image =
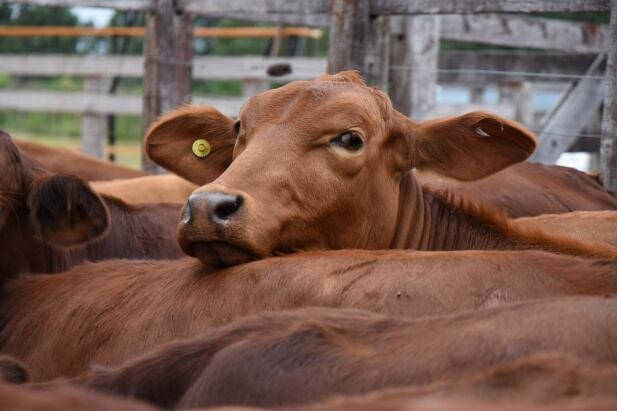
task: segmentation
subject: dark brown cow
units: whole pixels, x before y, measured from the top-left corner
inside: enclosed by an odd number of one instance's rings
[[[0,307],[0,350],[23,361],[36,381],[83,373],[92,362],[104,365],[119,364],[160,344],[179,338],[194,336],[254,313],[314,306],[356,308],[412,318],[492,307],[532,298],[584,294],[594,295],[617,291],[617,262],[610,260],[591,260],[535,251],[504,252],[497,251],[424,252],[410,251],[332,251],[307,253],[258,261],[234,267],[209,275],[207,269],[194,259],[164,262],[111,261],[79,266],[69,272],[50,276],[30,276],[14,280],[5,285]]]
[[[418,172],[414,175],[422,185],[433,191],[446,191],[458,196],[469,198],[480,204],[486,204],[507,212],[509,216],[514,218],[544,214],[554,214],[575,211],[617,210],[617,198],[601,186],[598,181],[587,174],[572,168],[566,167],[525,162],[521,162],[477,181],[460,181],[429,172]]]
[[[12,385],[0,384],[0,409],[14,411],[154,411],[155,408],[143,403],[101,394],[66,384],[57,384],[43,389]]]
[[[75,175],[87,181],[97,181],[139,177],[149,175],[142,171],[127,168],[83,154],[62,148],[57,148],[38,143],[22,141],[17,140],[16,143],[20,150],[36,160],[52,173]]]
[[[271,407],[310,403],[336,395],[351,395],[384,388],[426,384],[446,378],[459,378],[529,355],[554,351],[582,358],[593,363],[617,366],[617,298],[589,297],[563,297],[557,299],[537,300],[448,316],[432,316],[415,320],[384,316],[364,311],[316,308],[264,314],[236,322],[198,338],[170,344],[112,370],[103,370],[84,380],[86,386],[107,392],[132,396],[161,406],[182,408],[234,405]]]
[[[189,197],[179,229],[179,242],[185,253],[197,257],[206,264],[232,265],[267,256],[309,249],[337,249],[344,248],[385,249],[402,248],[428,250],[540,248],[574,254],[615,256],[615,250],[602,245],[588,247],[577,241],[563,241],[538,232],[519,230],[493,210],[482,211],[433,194],[419,185],[410,170],[414,167],[431,170],[463,180],[479,179],[527,158],[536,146],[535,138],[520,125],[488,113],[476,112],[453,118],[415,123],[394,110],[386,95],[366,85],[355,72],[344,72],[312,81],[294,82],[251,98],[243,108],[237,122],[208,107],[185,107],[160,119],[148,132],[146,144],[149,155],[160,164],[195,182],[215,181],[197,190]],[[191,149],[195,139],[207,137],[213,151],[206,157],[196,157]]]
[[[504,410],[515,409],[520,410],[551,409],[556,410],[571,409],[587,409],[612,410],[617,404],[617,367],[593,366],[577,359],[561,355],[547,355],[532,356],[497,366],[486,371],[464,378],[442,381],[428,386],[386,390],[356,397],[343,397],[311,406],[295,409],[301,411],[403,410],[418,411],[425,410],[475,410],[479,409]]]
[[[183,255],[177,244],[175,229],[181,206],[173,204],[158,204],[138,206],[131,206],[109,196],[100,197],[82,180],[74,176],[50,174],[37,162],[20,152],[7,134],[0,132],[0,162],[2,169],[0,180],[0,279],[31,272],[56,272],[63,271],[82,261],[93,261],[111,258],[177,258]],[[68,250],[63,246],[81,245]]]
[[[440,381],[426,386],[384,390],[360,396],[343,397],[300,408],[277,408],[298,411],[335,411],[358,410],[363,411],[444,410],[478,409],[495,410],[565,410],[613,410],[617,403],[615,387],[617,383],[617,367],[594,366],[564,355],[541,355],[532,356],[494,367],[486,371],[460,379]],[[73,402],[67,404],[57,392],[75,392],[74,401],[87,398],[91,407],[100,407],[99,402],[109,403],[108,396],[89,394],[77,397],[77,392],[87,392],[64,384],[50,384],[43,390],[39,389],[11,388],[0,385],[0,402],[10,400],[11,409],[39,410],[40,405],[60,407],[67,410],[78,405]],[[260,411],[255,408],[241,407],[229,407],[220,411]],[[45,401],[33,403],[32,396]],[[123,409],[132,404],[125,403]],[[209,408],[213,411],[219,411],[217,408]]]
[[[533,411],[538,410],[592,410],[613,411],[617,405],[617,366],[595,366],[564,355],[547,354],[527,357],[500,365],[483,372],[457,379],[441,381],[425,386],[383,390],[357,396],[341,396],[335,399],[301,407],[282,407],[277,410],[312,411],[408,411],[517,410]],[[208,408],[213,411],[258,411],[264,408],[238,407]]]

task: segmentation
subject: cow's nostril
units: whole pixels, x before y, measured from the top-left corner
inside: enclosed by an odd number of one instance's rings
[[[240,196],[224,196],[226,197],[216,204],[213,209],[215,217],[221,220],[226,220],[235,213],[242,207],[243,203],[243,198]]]

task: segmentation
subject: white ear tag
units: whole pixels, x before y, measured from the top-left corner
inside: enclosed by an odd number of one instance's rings
[[[489,134],[479,126],[477,127],[476,127],[475,131],[477,135],[484,138],[489,137],[491,137],[491,135]]]

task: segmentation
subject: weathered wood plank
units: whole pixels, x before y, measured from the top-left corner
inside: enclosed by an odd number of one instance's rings
[[[143,124],[144,134],[157,117],[190,100],[191,93],[192,41],[192,18],[190,14],[178,12],[175,8],[174,0],[157,0],[156,11],[148,11],[146,18],[146,40],[144,50],[144,63]],[[144,152],[142,156],[142,169],[154,173],[158,173],[163,171],[160,167],[151,161]]]
[[[0,109],[29,112],[76,113],[81,114],[85,113],[101,115],[111,114],[126,115],[142,115],[142,96],[126,95],[108,95],[95,93],[40,91],[17,89],[0,89]],[[193,97],[192,102],[196,104],[202,104],[214,106],[227,115],[237,115],[245,99],[239,98],[207,97]]]
[[[617,0],[613,0],[612,5],[608,53],[607,59],[606,82],[606,86],[604,100],[600,157],[600,169],[603,185],[614,193],[617,193]]]
[[[578,133],[580,133],[599,108],[604,95],[603,62],[604,56],[600,55],[594,62],[587,73],[589,77],[583,78],[574,86],[553,112],[539,134],[540,143],[532,157],[533,161],[549,164],[554,164],[562,153],[566,151],[575,142]]]
[[[441,37],[450,40],[475,42],[505,46],[559,50],[571,52],[592,53],[606,50],[605,42],[608,26],[515,15],[495,14],[479,15],[442,15]],[[227,15],[219,14],[219,16],[254,22],[267,22],[281,24],[299,24],[318,27],[329,26],[330,18],[328,14],[271,14],[236,12]]]
[[[109,95],[46,91],[30,91],[18,89],[0,89],[0,110],[11,110],[27,112],[72,113],[82,114],[87,113],[99,115],[113,114],[122,115],[142,115],[142,100],[140,96],[128,95]],[[462,105],[438,105],[430,118],[461,114],[469,111],[478,110],[489,111],[511,119],[515,114],[515,109],[512,105],[498,104],[489,105],[485,104],[466,104]],[[244,98],[215,97],[193,97],[191,103],[214,106],[224,114],[230,116],[236,116],[245,100]]]
[[[394,105],[398,110],[416,120],[423,120],[434,113],[436,104],[436,92],[437,88],[440,22],[440,16],[414,16],[404,17],[399,21],[403,26],[403,33],[395,37],[396,56],[393,65],[397,69],[391,73],[390,92]]]
[[[588,53],[607,51],[605,43],[608,27],[606,26],[523,16],[513,16],[501,14],[489,14],[487,15],[450,15],[442,16],[441,36],[446,39],[516,47],[524,47]]]
[[[558,12],[596,11],[610,11],[610,0],[454,0],[389,0],[387,1],[370,1],[370,15],[407,15],[448,14],[501,13]],[[330,0],[325,0],[179,0],[179,9],[205,14],[237,12],[271,14],[327,14],[330,10]]]
[[[48,6],[71,7],[79,6],[86,7],[97,7],[110,8],[118,10],[148,10],[153,8],[154,4],[153,0],[71,0],[10,0],[10,3],[17,4],[42,5]]]
[[[541,76],[560,75],[583,75],[595,57],[589,54],[573,55],[558,53],[504,52],[457,52],[447,51],[439,54],[439,81],[485,84],[497,82],[505,77],[514,81],[523,81],[535,78],[520,74],[527,72],[537,73]],[[193,78],[215,80],[267,80],[286,81],[311,79],[326,73],[326,60],[321,58],[287,57],[274,58],[254,56],[232,57],[209,56],[193,58]],[[0,72],[26,76],[54,76],[58,75],[79,76],[111,76],[137,78],[144,76],[143,57],[138,56],[90,55],[83,56],[67,55],[42,55],[0,54]],[[267,68],[272,65],[286,63],[291,65],[292,72],[280,77],[267,76]],[[571,81],[566,77],[537,77],[543,81]],[[404,70],[404,62],[390,68],[391,72]],[[493,73],[506,70],[506,74]],[[476,72],[483,69],[490,72]]]
[[[610,0],[458,0],[454,1],[450,0],[391,0],[387,1],[376,1],[371,4],[371,13],[400,15],[411,14],[466,14],[489,13],[519,13],[542,12],[568,12],[591,11],[608,11],[610,7]]]
[[[63,26],[5,26],[0,28],[0,36],[15,37],[46,36],[57,36],[70,37],[93,36],[101,37],[106,36],[143,37],[145,33],[145,27],[111,27]],[[280,28],[266,27],[198,27],[193,30],[193,37],[208,38],[212,37],[219,38],[265,38],[279,36],[287,36],[306,37],[316,39],[322,37],[322,31],[318,29],[314,29],[306,27],[284,27]]]
[[[81,137],[80,144],[82,152],[102,159],[105,153],[106,139],[108,132],[108,125],[107,116],[90,112],[86,112],[82,115],[81,124]],[[112,79],[108,77],[104,78],[97,78],[89,78],[85,80],[84,91],[89,94],[107,94],[111,86]]]
[[[505,52],[444,52],[439,55],[439,82],[457,82],[469,84],[484,85],[488,83],[496,83],[504,80],[517,81],[566,82],[576,80],[576,76],[582,76],[593,62],[596,55],[570,55],[559,53],[535,53],[528,51],[509,51]]]
[[[386,90],[388,86],[388,82],[390,55],[390,16],[374,16],[369,18],[369,34],[366,46],[366,52],[364,62],[364,73],[366,82],[375,87]]]
[[[332,0],[331,17],[328,57],[328,65],[327,69],[328,73],[336,73],[343,70],[357,70],[364,73],[364,64],[366,55],[367,43],[369,36],[370,26],[368,10],[369,0],[363,0],[350,1],[346,0]],[[312,3],[310,0],[304,4]]]

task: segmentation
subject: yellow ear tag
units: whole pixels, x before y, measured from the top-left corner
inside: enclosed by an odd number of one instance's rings
[[[209,142],[207,140],[203,139],[196,139],[192,145],[192,151],[195,156],[200,158],[204,158],[208,156],[211,151],[211,146]]]

